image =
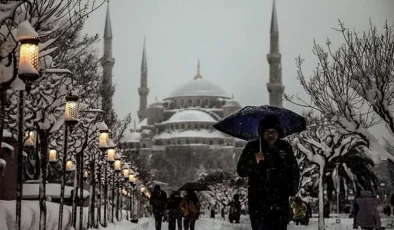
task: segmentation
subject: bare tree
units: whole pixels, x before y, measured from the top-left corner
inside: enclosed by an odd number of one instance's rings
[[[390,154],[379,144],[377,138],[367,129],[382,121],[394,137],[394,112],[392,108],[394,104],[394,40],[393,27],[385,23],[382,33],[371,23],[369,31],[360,33],[347,29],[340,20],[338,32],[342,34],[345,42],[336,50],[332,49],[330,40],[326,41],[327,50],[314,42],[313,51],[318,60],[317,67],[308,80],[303,71],[302,66],[304,61],[301,57],[297,57],[297,77],[311,100],[309,102],[299,98],[295,100],[294,96],[285,95],[286,99],[298,105],[318,110],[334,124],[339,131],[345,134],[353,134],[364,140],[369,148],[376,154],[381,154],[394,162],[394,156]]]

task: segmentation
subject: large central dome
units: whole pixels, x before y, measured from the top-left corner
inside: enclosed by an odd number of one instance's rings
[[[184,84],[178,87],[174,90],[172,92],[168,97],[169,98],[179,97],[192,96],[208,96],[219,97],[230,98],[227,94],[220,86],[213,82],[202,78],[195,78],[195,79]]]

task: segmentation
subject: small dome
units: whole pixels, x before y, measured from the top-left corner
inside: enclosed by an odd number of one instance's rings
[[[223,107],[241,107],[240,103],[237,101],[233,99],[230,99],[229,101],[228,99]]]
[[[212,116],[205,112],[198,110],[183,110],[171,116],[170,119],[163,123],[185,122],[216,122],[216,121]]]
[[[199,78],[197,78],[193,80],[188,82],[187,83],[180,86],[174,90],[172,92],[168,97],[169,98],[179,97],[192,96],[210,96],[219,97],[230,98],[227,94],[220,86],[215,83],[205,79]]]
[[[134,131],[127,133],[123,139],[123,142],[139,142],[141,138],[141,133],[139,132]]]
[[[163,103],[161,102],[155,102],[151,104],[150,103],[149,108],[154,108],[163,109],[164,107],[163,108]]]

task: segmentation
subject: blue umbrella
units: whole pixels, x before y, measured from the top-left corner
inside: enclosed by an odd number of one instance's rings
[[[258,129],[260,121],[267,116],[274,115],[279,119],[281,126],[281,138],[285,137],[292,134],[306,130],[306,121],[304,117],[290,110],[273,106],[264,105],[266,106],[247,106],[241,109],[237,112],[230,115],[222,119],[213,126],[218,130],[231,136],[245,140],[254,140],[259,138]]]

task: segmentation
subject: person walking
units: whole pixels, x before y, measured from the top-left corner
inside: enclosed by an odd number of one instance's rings
[[[239,194],[235,194],[231,202],[229,202],[228,206],[230,206],[229,215],[229,219],[230,223],[236,222],[234,223],[240,223],[241,208],[241,204],[239,198]]]
[[[169,197],[168,198],[167,208],[168,212],[168,222],[169,230],[175,230],[176,228],[176,223],[178,226],[178,230],[182,230],[182,212],[180,208],[181,202],[182,202],[182,198],[179,191],[173,191]]]
[[[184,219],[184,229],[187,230],[194,230],[195,228],[195,223],[198,218],[199,218],[200,210],[200,204],[197,195],[192,191],[188,190],[186,195],[183,198],[180,207],[183,213]]]
[[[150,205],[152,205],[152,208],[155,220],[155,224],[156,230],[161,230],[162,223],[166,208],[167,202],[167,194],[162,190],[161,189],[159,185],[155,185],[154,189],[151,195],[150,201]]]
[[[374,197],[370,191],[361,191],[360,193],[360,197],[356,199],[359,209],[356,220],[356,228],[361,227],[361,229],[366,230],[380,229],[381,227],[381,221],[379,213],[377,209],[378,201],[378,199]]]
[[[293,202],[291,207],[293,211],[293,220],[296,225],[298,225],[303,224],[306,216],[307,208],[300,197],[296,197]]]
[[[279,139],[283,134],[278,118],[275,116],[268,116],[260,122],[258,130],[259,139],[248,142],[242,153],[237,166],[237,172],[240,177],[249,177],[248,200],[252,230],[286,230],[289,216],[288,212],[289,204],[289,197],[294,196],[298,190],[299,176],[299,168],[291,146],[287,141]]]

